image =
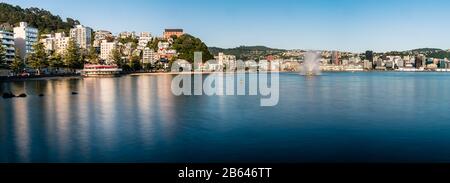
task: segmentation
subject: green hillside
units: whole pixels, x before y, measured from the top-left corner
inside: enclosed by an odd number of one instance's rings
[[[71,18],[67,18],[65,22],[59,16],[55,15],[48,11],[43,9],[37,8],[26,8],[24,9],[19,6],[15,6],[8,4],[4,3],[0,3],[0,24],[3,29],[10,29],[13,27],[18,25],[18,23],[22,21],[27,22],[30,26],[35,27],[39,29],[40,34],[55,32],[64,31],[68,34],[69,29],[75,25],[80,24],[80,22]]]

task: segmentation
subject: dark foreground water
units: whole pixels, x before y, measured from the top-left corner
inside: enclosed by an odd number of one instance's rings
[[[174,96],[170,89],[171,75],[152,76],[148,75],[97,79],[55,79],[0,83],[0,92],[28,93],[28,98],[0,99],[0,162],[450,162],[450,74],[444,73],[326,73],[318,77],[308,78],[292,73],[283,73],[280,77],[280,103],[274,107],[259,107],[260,96]],[[71,95],[71,91],[77,91],[79,95]],[[45,97],[37,97],[42,92]]]

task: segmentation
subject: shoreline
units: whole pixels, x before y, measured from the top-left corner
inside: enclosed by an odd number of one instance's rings
[[[66,75],[52,75],[30,76],[25,77],[19,76],[4,76],[0,77],[0,82],[16,81],[39,80],[48,80],[61,78],[66,79],[79,79],[84,77],[79,74],[70,74]],[[190,74],[188,75],[197,74],[203,74],[222,73],[227,74],[232,73],[236,73],[238,72],[223,72],[201,71],[197,71],[193,72],[143,72],[125,73],[120,76],[127,76],[127,75],[131,76],[154,75],[171,75]],[[401,71],[395,70],[381,71],[373,70],[369,71],[365,70],[357,70],[353,71],[321,71],[321,73],[358,73],[362,72],[367,73],[381,73],[385,72],[392,73],[450,73],[450,71],[423,71],[425,70],[419,71]],[[269,71],[267,72],[288,73],[301,73],[298,71]],[[259,72],[252,72],[247,71],[243,72],[238,73],[257,73]],[[89,77],[92,78],[103,78],[101,77]]]
[[[67,75],[50,75],[32,76],[25,76],[27,77],[19,76],[8,76],[10,77],[4,76],[0,77],[0,82],[16,81],[20,81],[37,80],[47,80],[61,78],[70,79],[77,78],[81,78],[82,76],[78,74],[69,74]]]

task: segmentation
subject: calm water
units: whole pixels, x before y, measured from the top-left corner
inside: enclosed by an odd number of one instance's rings
[[[328,73],[312,78],[306,78],[294,73],[283,73],[280,77],[280,103],[274,107],[259,107],[260,96],[174,96],[170,91],[171,75],[149,75],[96,79],[55,79],[0,83],[0,92],[28,93],[28,98],[0,99],[0,162],[450,162],[450,74],[444,73]],[[79,95],[71,95],[71,91],[78,91]],[[45,93],[45,97],[37,97],[41,93]]]

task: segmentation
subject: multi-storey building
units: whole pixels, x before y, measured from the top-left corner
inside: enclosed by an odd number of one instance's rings
[[[37,40],[38,34],[38,29],[31,27],[30,28],[26,22],[20,22],[18,27],[14,27],[14,39],[15,45],[20,51],[20,57],[26,59],[26,56],[34,51],[33,49],[33,45],[39,40]]]
[[[75,28],[70,29],[70,37],[74,39],[77,44],[78,44],[79,48],[84,49],[89,49],[91,45],[92,34],[92,30],[90,27],[86,27],[81,25],[76,25]]]
[[[65,34],[63,33],[56,33],[55,35],[54,42],[54,46],[55,50],[58,54],[62,54],[62,55],[66,53],[67,49],[68,46],[71,39],[70,37],[65,36]]]
[[[154,50],[147,47],[145,47],[143,51],[143,54],[142,63],[146,64],[147,63],[153,64],[156,63],[159,58],[158,59],[158,55]]]
[[[0,46],[3,46],[5,49],[5,58],[6,64],[11,64],[14,59],[15,52],[14,41],[14,34],[11,32],[0,30]]]
[[[114,61],[112,58],[112,51],[117,48],[117,43],[115,42],[108,42],[107,40],[103,40],[101,44],[100,54],[100,58],[107,64],[109,64]]]
[[[70,40],[70,37],[66,37],[64,32],[61,33],[49,34],[42,35],[40,41],[44,46],[46,51],[50,53],[53,52],[55,52],[59,54],[64,54],[66,50]]]
[[[54,35],[52,34],[44,34],[42,35],[41,36],[41,40],[40,38],[39,42],[42,43],[45,49],[48,53],[54,50]]]
[[[373,63],[374,59],[373,51],[369,50],[365,52],[365,56],[368,61]]]
[[[426,57],[424,55],[420,54],[416,56],[415,59],[415,67],[418,69],[422,67],[426,66]]]
[[[371,61],[370,63],[370,60],[364,60],[363,69],[368,70],[372,70],[373,69],[373,65]]]
[[[340,55],[339,57],[339,52],[337,51],[332,51],[331,58],[332,63],[335,65],[341,65],[341,63],[339,59]]]
[[[216,56],[215,57],[216,62],[217,60],[218,65],[226,68],[230,70],[234,70],[237,66],[236,62],[236,56],[232,55],[227,55],[221,52]]]
[[[178,37],[179,37],[184,34],[183,31],[183,29],[165,29],[164,33],[163,34],[164,39],[168,39],[172,36],[174,35]]]

